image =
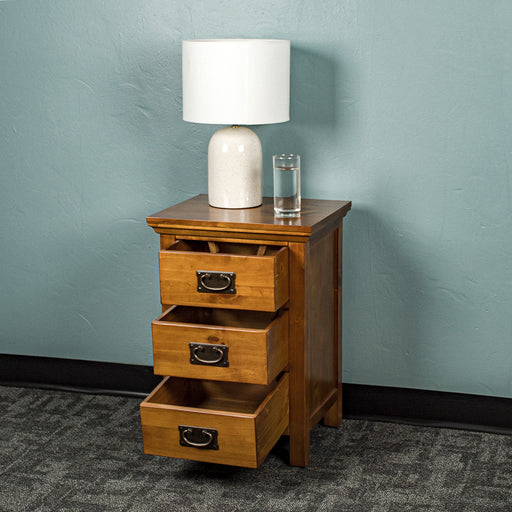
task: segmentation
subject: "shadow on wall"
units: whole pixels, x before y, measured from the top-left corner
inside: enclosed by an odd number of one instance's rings
[[[293,124],[305,124],[318,129],[321,125],[322,129],[335,129],[338,121],[337,103],[337,92],[339,88],[338,63],[331,57],[300,48],[292,47],[291,56],[291,80],[290,117]]]
[[[387,385],[398,385],[397,376],[413,385],[431,366],[425,348],[417,345],[426,338],[424,311],[425,270],[410,247],[413,233],[405,233],[391,221],[386,221],[370,210],[360,210],[356,204],[350,213],[344,236],[344,348],[345,364],[351,366],[344,368],[347,382]],[[353,375],[351,368],[358,368],[358,375]]]
[[[291,54],[290,122],[281,124],[267,125],[258,131],[262,143],[264,154],[264,195],[272,195],[272,155],[282,153],[296,153],[301,154],[304,168],[309,167],[308,159],[315,155],[317,151],[325,149],[325,145],[318,145],[316,150],[311,147],[324,132],[335,133],[339,128],[338,108],[339,104],[338,96],[340,92],[339,75],[339,61],[327,55],[296,47],[292,45]]]

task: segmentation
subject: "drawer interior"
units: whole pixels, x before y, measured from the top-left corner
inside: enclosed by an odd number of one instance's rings
[[[192,240],[178,240],[167,250],[175,251],[196,252],[209,253],[216,252],[224,254],[228,254],[248,256],[257,256],[261,246],[254,244],[250,244],[223,242],[212,242]],[[263,255],[266,256],[274,256],[281,248],[280,246],[276,246],[266,245]]]
[[[258,409],[276,386],[275,382],[269,385],[260,385],[177,378],[168,378],[147,400],[147,404],[157,404],[170,407],[202,409],[234,413],[255,415]]]
[[[162,322],[207,325],[236,328],[265,330],[276,315],[274,313],[255,311],[230,310],[217,308],[174,306],[161,316],[158,321]]]

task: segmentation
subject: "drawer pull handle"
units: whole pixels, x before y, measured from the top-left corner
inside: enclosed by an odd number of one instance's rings
[[[201,275],[200,280],[202,286],[207,290],[211,292],[220,292],[228,289],[231,284],[231,279],[228,275],[224,274],[219,274],[219,278],[220,278],[226,281],[226,284],[222,286],[216,287],[208,285],[205,281],[211,279],[212,275],[208,273]]]
[[[225,345],[202,344],[198,343],[189,343],[190,355],[190,364],[229,367],[228,355],[229,347]]]
[[[207,293],[213,293],[234,294],[236,293],[235,282],[236,273],[230,272],[196,271],[198,283],[197,288],[198,292]]]
[[[217,435],[217,429],[209,429],[201,427],[194,427],[181,425],[179,426],[180,436],[180,443],[182,446],[186,446],[205,449],[213,449],[218,450]],[[204,438],[207,440],[202,441]]]
[[[198,354],[199,351],[203,351],[204,350],[202,346],[199,346],[194,348],[194,355],[196,359],[200,362],[204,364],[215,364],[219,362],[223,359],[224,355],[223,351],[216,347],[212,347],[212,350],[218,353],[219,355],[216,359],[210,360],[202,359]]]

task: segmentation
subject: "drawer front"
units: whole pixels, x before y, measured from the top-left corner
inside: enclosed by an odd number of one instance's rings
[[[170,250],[160,251],[160,287],[162,304],[175,304],[197,306],[207,306],[248,310],[277,311],[288,299],[288,249],[284,247],[265,256],[199,252],[174,250],[171,246]],[[174,245],[179,248],[180,241]]]
[[[273,446],[288,426],[289,404],[288,392],[289,378],[287,372],[271,386],[257,386],[252,390],[251,385],[220,383],[190,381],[183,379],[166,378],[140,406],[144,451],[148,454],[196,460],[200,461],[256,468],[260,465]],[[240,392],[235,395],[237,388]]]
[[[152,323],[154,366],[154,374],[234,382],[241,382],[257,384],[270,384],[288,363],[288,310],[272,320],[272,313],[235,311],[231,310],[178,307],[174,306]],[[214,322],[221,325],[207,325]]]

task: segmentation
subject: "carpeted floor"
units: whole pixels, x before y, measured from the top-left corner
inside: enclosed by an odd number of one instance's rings
[[[345,420],[339,430],[318,426],[312,431],[310,465],[304,469],[287,466],[286,437],[281,440],[258,471],[143,455],[139,420],[138,399],[19,388],[0,387],[0,508],[1,512],[116,511],[130,512],[263,511],[438,512],[512,512],[512,436],[373,422]]]

